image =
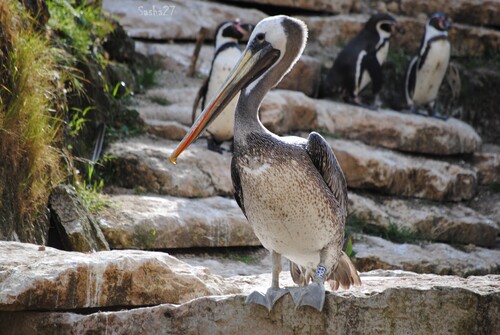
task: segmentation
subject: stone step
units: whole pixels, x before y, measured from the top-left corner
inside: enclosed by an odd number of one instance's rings
[[[463,251],[443,243],[424,243],[420,245],[412,244],[399,244],[391,242],[379,237],[364,235],[358,235],[354,237],[353,248],[355,255],[355,261],[357,269],[362,272],[378,269],[398,269],[421,273],[432,273],[442,275],[454,275],[467,277],[473,275],[483,275],[487,274],[500,273],[500,250],[483,248],[471,246],[468,251]]]
[[[388,194],[409,197],[414,197],[439,201],[458,201],[471,199],[476,191],[477,180],[476,173],[471,169],[458,165],[426,158],[409,156],[389,150],[370,146],[357,142],[328,138],[327,139],[336,155],[346,178],[348,186],[352,188],[374,190]]]
[[[193,0],[187,2],[179,0],[172,0],[168,4],[158,1],[125,0],[118,3],[111,0],[103,0],[103,9],[116,16],[131,37],[140,39],[159,40],[195,40],[202,25],[209,29],[209,39],[213,36],[215,28],[222,22],[239,18],[244,22],[255,24],[267,16],[263,12],[253,9],[248,9],[224,4]],[[300,18],[305,21],[309,29],[309,49],[314,49],[313,44],[318,43],[323,47],[332,47],[342,44],[346,44],[361,28],[370,16],[365,14],[349,15],[344,14],[332,16],[309,16]],[[500,51],[500,32],[492,29],[470,26],[456,23],[450,31],[450,40],[453,46],[452,54],[456,56],[483,56]],[[406,34],[397,34],[391,43],[392,47],[398,49],[402,48],[405,52],[413,54],[418,48],[424,28],[425,18],[419,19],[401,16],[397,19],[406,30]],[[453,10],[457,7],[452,6],[451,12],[459,18],[458,22],[475,23],[479,17],[481,25],[486,24],[497,25],[498,21],[494,13],[498,11],[498,5],[487,4],[477,7],[458,6],[463,10]],[[400,4],[402,13],[407,13],[413,16],[414,12],[407,9],[411,7],[408,2]],[[470,16],[469,9],[473,7],[475,19],[469,20],[462,19]],[[347,9],[348,3],[336,3],[336,5]],[[489,13],[486,17],[491,18],[484,21],[480,13]],[[416,12],[422,11],[422,0],[420,5],[415,7]],[[156,14],[146,15],[154,9],[158,10]],[[317,6],[316,2],[310,5]],[[443,10],[438,3],[439,9]]]
[[[221,197],[213,197],[197,199],[190,199],[167,196],[122,194],[108,196],[107,200],[110,206],[101,213],[99,223],[107,241],[112,249],[134,249],[157,250],[181,248],[261,246],[235,200]],[[469,244],[490,247],[495,245],[500,226],[492,220],[461,204],[448,205],[430,204],[416,199],[408,200],[387,198],[376,202],[369,197],[349,192],[349,214],[348,229],[359,229],[381,235],[401,232],[403,238],[443,242],[457,244]]]
[[[176,147],[176,142],[145,136],[140,136],[121,142],[112,143],[106,152],[114,158],[108,166],[112,173],[114,185],[129,188],[140,188],[158,194],[190,198],[201,197],[208,197],[216,195],[229,196],[233,195],[232,183],[230,173],[231,155],[227,153],[221,154],[207,150],[205,141],[199,141],[190,146],[183,154],[175,166],[169,160],[170,155]]]
[[[321,16],[303,16],[299,17],[307,24],[309,31],[309,35],[308,44],[306,48],[306,54],[316,53],[320,50],[327,48],[331,49],[331,61],[340,50],[339,46],[347,44],[362,28],[369,18],[369,15],[361,14],[351,15]],[[484,57],[500,51],[500,31],[481,27],[475,27],[467,25],[455,23],[449,32],[449,37],[452,48],[452,56],[465,57]],[[401,16],[396,19],[405,30],[405,34],[396,34],[392,37],[390,45],[391,50],[400,50],[408,54],[415,54],[419,47],[424,32],[425,22],[425,18],[420,19]],[[328,58],[324,58],[323,62],[328,62]],[[322,51],[324,57],[328,57]]]
[[[162,69],[169,71],[169,76],[173,72],[187,72],[191,64],[191,60],[195,47],[194,43],[184,43],[178,44],[147,42],[136,42],[136,51],[155,60],[162,65]],[[308,96],[316,96],[319,88],[321,77],[321,61],[306,55],[302,55],[291,70],[278,85],[277,88],[297,91],[302,92]],[[198,76],[208,77],[214,52],[214,46],[204,44],[200,50],[197,61],[196,70]],[[195,95],[191,95],[191,102],[194,101]],[[245,48],[245,44],[241,44],[241,51]],[[195,86],[199,89],[201,82]]]
[[[381,109],[377,111],[372,111],[368,109],[332,101],[312,99],[318,115],[318,128],[327,130],[341,137],[354,140],[358,140],[368,144],[406,152],[440,155],[451,155],[469,153],[479,150],[482,142],[480,137],[471,126],[459,120],[452,118],[444,121],[422,116]]]
[[[0,311],[41,310],[67,310],[124,306],[135,307],[165,303],[182,303],[201,296],[226,294],[241,292],[237,287],[223,281],[221,277],[215,276],[203,268],[194,268],[165,253],[127,250],[86,253],[61,251],[53,248],[22,243],[0,241]]]
[[[204,141],[199,141],[187,149],[182,155],[175,166],[168,161],[169,156],[178,143],[142,136],[111,144],[106,153],[115,158],[109,164],[116,185],[128,188],[141,187],[150,192],[166,195],[185,197],[206,197],[215,195],[232,196],[233,191],[230,170],[231,155],[227,152],[222,155],[208,150]],[[476,189],[476,175],[474,171],[454,164],[418,157],[413,157],[394,152],[365,145],[361,143],[327,138],[338,158],[347,180],[348,186],[353,188],[375,190],[389,194],[429,199],[439,201],[458,201],[472,198]]]
[[[110,206],[101,215],[100,226],[108,242],[113,249],[144,249],[151,250],[181,248],[216,247],[261,246],[260,243],[235,200],[221,197],[213,197],[198,199],[177,198],[168,196],[140,195],[110,195],[108,199]]]
[[[348,139],[357,140],[369,144],[407,152],[441,155],[451,155],[476,152],[481,147],[481,139],[471,126],[463,122],[453,118],[444,121],[426,117],[387,110],[372,111],[364,108],[327,100],[312,99],[300,92],[285,90],[273,90],[266,95],[260,109],[261,122],[270,130],[281,135],[289,133],[295,130],[309,130],[320,129]],[[141,117],[146,120],[176,121],[187,126],[191,126],[192,106],[197,89],[190,87],[185,88],[155,88],[148,91],[137,107]],[[162,106],[151,102],[159,99],[169,100],[171,104],[167,106]]]
[[[210,40],[220,23],[238,18],[247,23],[255,24],[267,16],[263,12],[253,9],[246,9],[219,3],[195,0],[186,1],[180,0],[171,0],[167,3],[162,1],[124,0],[118,2],[111,0],[103,0],[102,6],[105,11],[117,17],[120,23],[125,29],[130,37],[139,39],[158,40],[195,40],[202,25],[209,30],[208,35]]]
[[[426,201],[415,199],[396,199],[388,197],[383,198],[363,196],[350,191],[349,196],[349,218],[348,225],[353,229],[359,228],[366,231],[381,234],[387,234],[392,230],[397,229],[399,233],[410,235],[406,238],[413,238],[457,244],[471,244],[480,246],[491,247],[495,246],[497,236],[500,232],[499,223],[461,204],[431,204]]]
[[[327,294],[323,312],[319,313],[311,308],[296,308],[290,295],[286,295],[278,301],[270,313],[261,306],[245,304],[246,295],[233,295],[204,297],[180,304],[164,304],[156,306],[107,312],[95,311],[83,314],[67,311],[0,312],[0,329],[8,329],[8,335],[46,335],[61,335],[89,333],[114,334],[279,334],[287,335],[307,333],[320,334],[407,334],[459,334],[463,333],[483,335],[497,334],[500,327],[500,314],[495,312],[500,308],[499,276],[460,278],[449,276],[421,275],[384,271],[376,271],[362,277],[363,285],[359,288]],[[267,287],[270,280],[269,276],[235,278],[233,282],[248,286],[249,282],[265,281]]]

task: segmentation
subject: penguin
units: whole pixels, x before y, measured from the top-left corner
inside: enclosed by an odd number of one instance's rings
[[[193,106],[192,119],[192,124],[204,108],[206,103],[214,96],[222,85],[241,55],[241,51],[239,41],[246,37],[248,37],[252,29],[252,25],[248,24],[241,24],[239,20],[234,20],[221,23],[216,30],[214,38],[215,46],[215,51],[208,78],[204,82],[198,93]],[[239,95],[237,95],[227,106],[221,113],[221,114],[207,129],[207,139],[208,149],[217,152],[222,153],[221,143],[225,141],[232,140],[233,136],[234,116],[234,111]],[[198,109],[199,102],[201,99],[201,109]]]
[[[349,103],[374,109],[374,108],[362,104],[359,98],[360,92],[372,81],[372,92],[376,97],[382,86],[383,80],[382,66],[387,57],[389,49],[389,41],[392,35],[397,31],[403,33],[402,29],[397,23],[396,19],[392,15],[385,13],[379,13],[371,16],[362,29],[347,45],[339,54],[331,68],[324,79],[324,95],[331,96],[340,92],[344,100]]]
[[[411,61],[407,70],[405,78],[405,87],[406,101],[412,112],[418,114],[420,114],[418,107],[424,106],[427,110],[427,114],[421,114],[443,119],[447,119],[435,110],[434,106],[438,91],[444,78],[449,62],[451,50],[451,46],[448,37],[448,31],[451,26],[451,21],[445,13],[441,12],[436,12],[429,17],[426,22],[424,36],[418,54]]]

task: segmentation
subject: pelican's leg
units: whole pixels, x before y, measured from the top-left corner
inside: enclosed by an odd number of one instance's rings
[[[298,307],[305,306],[310,306],[318,310],[318,311],[322,311],[325,299],[325,289],[324,285],[326,273],[327,271],[325,266],[320,263],[317,267],[314,279],[310,284],[304,287],[301,287],[290,289],[291,294],[297,309]]]
[[[271,250],[273,267],[272,276],[272,285],[267,291],[265,295],[257,291],[252,292],[246,299],[246,303],[252,303],[259,304],[264,306],[270,311],[276,302],[284,295],[289,292],[288,290],[279,288],[279,275],[282,269],[281,254]]]
[[[322,311],[325,299],[325,289],[324,284],[325,280],[329,274],[330,269],[334,268],[336,261],[335,257],[331,257],[337,254],[335,251],[327,247],[320,252],[320,262],[317,266],[313,281],[308,286],[290,289],[292,297],[297,308],[304,306],[310,306],[320,311]]]

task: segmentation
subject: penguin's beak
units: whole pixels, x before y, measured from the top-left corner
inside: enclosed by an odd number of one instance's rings
[[[252,29],[253,29],[253,25],[249,24],[241,24],[238,19],[238,21],[235,21],[234,26],[237,31],[242,34],[243,37],[241,38],[248,38],[251,33]]]
[[[239,92],[268,69],[276,62],[280,55],[280,51],[273,48],[271,44],[265,41],[259,43],[255,40],[250,42],[237,63],[222,86],[196,120],[191,128],[178,145],[170,157],[170,161],[176,165],[177,158],[191,143],[195,141],[198,137],[208,126],[222,111],[233,98]]]
[[[451,27],[452,23],[452,20],[450,18],[446,17],[441,17],[439,21],[439,25],[442,30],[447,30]]]
[[[401,34],[405,34],[405,29],[400,25],[398,23],[394,23],[392,27],[392,31],[393,33],[397,32]]]

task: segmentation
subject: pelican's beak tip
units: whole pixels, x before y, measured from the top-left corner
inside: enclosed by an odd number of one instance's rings
[[[169,157],[170,162],[174,165],[178,164],[177,163],[177,158],[172,155],[172,156]]]

